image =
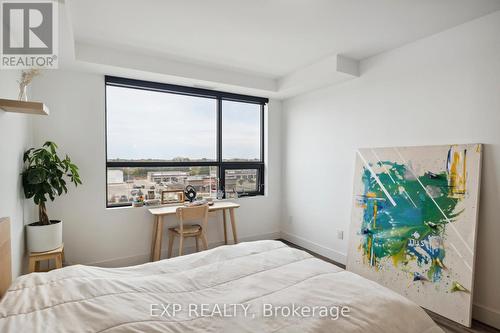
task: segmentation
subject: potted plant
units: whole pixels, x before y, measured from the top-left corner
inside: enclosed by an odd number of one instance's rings
[[[52,142],[45,142],[42,147],[37,149],[31,148],[24,153],[23,159],[25,166],[22,175],[22,180],[24,191],[26,198],[32,198],[38,207],[39,221],[31,224],[27,225],[27,236],[28,250],[31,252],[43,252],[55,249],[62,245],[62,221],[58,220],[49,220],[45,203],[49,197],[54,202],[55,197],[67,192],[66,179],[67,179],[76,186],[82,183],[79,176],[78,168],[67,155],[62,160],[57,154],[56,149],[58,148],[56,144]]]

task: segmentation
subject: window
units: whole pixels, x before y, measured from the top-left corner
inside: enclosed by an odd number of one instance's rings
[[[262,195],[264,190],[264,109],[267,99],[208,90],[106,76],[106,133],[107,207],[126,206],[131,204],[135,197],[142,196],[148,199],[160,199],[162,190],[181,190],[188,185],[193,185],[199,195],[216,197],[218,193],[225,197]]]
[[[173,161],[180,158],[191,161],[216,161],[217,157],[217,100],[212,98],[206,98],[108,85],[106,93],[107,97],[107,148],[108,160],[139,161]]]
[[[258,192],[259,188],[261,173],[261,169],[228,169],[224,168],[225,187],[226,193],[226,197],[244,196],[248,193],[253,193]]]
[[[217,188],[217,168],[213,166],[175,167],[142,167],[108,167],[107,172],[107,200],[108,206],[122,206],[131,204],[135,196],[142,196],[149,198],[161,199],[161,192],[165,190],[182,190],[188,185],[194,186],[198,194],[204,196],[210,196],[215,195]]]
[[[223,161],[260,161],[261,157],[261,105],[223,100],[222,103],[222,145],[222,157]]]

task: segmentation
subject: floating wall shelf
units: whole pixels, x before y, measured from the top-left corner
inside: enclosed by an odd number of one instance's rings
[[[43,115],[49,115],[49,111],[48,107],[44,104],[40,102],[30,102],[14,100],[4,99],[0,99],[0,109],[1,109],[7,112],[24,113],[28,114]]]

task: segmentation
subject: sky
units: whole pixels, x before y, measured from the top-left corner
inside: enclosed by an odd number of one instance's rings
[[[205,158],[211,160],[216,160],[216,99],[187,96],[182,95],[121,87],[107,86],[107,149],[108,159],[159,159],[170,160],[176,157],[188,157],[193,160]],[[244,159],[254,159],[260,157],[260,105],[228,101],[223,101],[223,159],[239,158]]]

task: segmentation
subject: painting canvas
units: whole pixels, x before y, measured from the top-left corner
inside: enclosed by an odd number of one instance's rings
[[[347,269],[377,282],[407,297],[421,306],[470,327],[478,203],[482,146],[478,144],[432,146],[361,149],[357,151],[354,181],[354,194],[348,256]]]

